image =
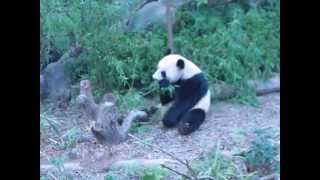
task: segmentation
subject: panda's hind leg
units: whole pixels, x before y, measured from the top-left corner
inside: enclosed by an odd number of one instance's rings
[[[186,135],[190,134],[199,128],[202,123],[204,122],[205,118],[205,114],[204,110],[200,109],[192,109],[184,115],[178,125],[178,132],[182,135]]]

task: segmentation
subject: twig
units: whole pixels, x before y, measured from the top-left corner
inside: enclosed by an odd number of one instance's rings
[[[56,126],[52,123],[52,121],[56,123],[57,125],[58,123],[58,122],[53,120],[53,119],[50,118],[44,115],[41,115],[40,113],[40,118],[42,118],[46,119],[46,123],[47,121],[48,123],[52,128],[55,133],[60,137],[62,136],[60,132]]]
[[[48,175],[52,177],[54,180],[58,180],[59,179],[52,174],[53,173],[48,173]]]
[[[186,166],[188,170],[192,173],[193,177],[197,177],[197,175],[195,171],[194,171],[190,165],[189,161],[187,159],[186,161]]]
[[[182,164],[186,166],[186,167],[192,174],[192,176],[196,178],[197,176],[195,172],[191,167],[192,166],[190,166],[188,161],[184,161],[172,154],[166,151],[155,145],[153,145],[144,141],[137,137],[131,134],[128,134],[128,136],[139,142],[148,146],[152,148],[156,149],[169,156],[176,160]]]
[[[207,179],[211,180],[215,180],[213,177],[209,176],[201,176],[196,179],[198,180],[207,180]]]
[[[175,159],[179,162],[187,166],[186,162],[185,162],[179,158],[178,158],[172,154],[166,151],[165,151],[159,147],[155,145],[153,145],[144,141],[141,139],[131,134],[128,134],[128,136],[139,142],[148,146],[152,148],[156,149],[169,156]]]
[[[271,174],[260,178],[260,180],[269,180],[276,179],[277,178],[277,174]]]
[[[164,169],[165,168],[175,173],[184,177],[188,179],[192,179],[193,178],[185,174],[171,168],[163,164],[161,165]]]

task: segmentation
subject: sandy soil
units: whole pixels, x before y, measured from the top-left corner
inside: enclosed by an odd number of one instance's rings
[[[150,143],[155,144],[169,152],[174,154],[182,159],[193,160],[205,155],[219,141],[222,149],[226,151],[235,151],[239,149],[244,148],[248,145],[248,140],[239,140],[236,135],[237,130],[247,130],[253,128],[258,128],[269,127],[280,128],[280,93],[275,93],[259,97],[260,106],[256,107],[224,102],[213,103],[209,114],[205,122],[198,131],[188,136],[180,136],[175,129],[165,129],[160,122],[155,124],[146,126],[146,131],[142,133],[135,133],[134,135]],[[82,138],[85,142],[80,142],[73,148],[65,150],[58,147],[54,141],[53,134],[48,129],[42,138],[40,157],[43,164],[48,163],[48,157],[59,156],[63,155],[69,159],[68,161],[77,161],[86,159],[85,161],[94,163],[96,159],[107,157],[104,152],[108,152],[108,148],[97,144],[93,138],[89,130],[90,124],[85,115],[73,108],[69,108],[65,110],[58,109],[47,111],[47,114],[58,122],[62,134],[68,129],[72,127],[79,127],[81,130]],[[113,159],[119,160],[142,159],[170,158],[168,156],[160,152],[152,150],[130,139],[124,143],[113,147]],[[74,179],[103,179],[106,173],[98,173],[89,167],[81,171],[76,171],[70,172]],[[119,170],[116,174],[122,174],[122,170]]]

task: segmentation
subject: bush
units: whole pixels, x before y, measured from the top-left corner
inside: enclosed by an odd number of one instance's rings
[[[208,9],[194,12],[186,10],[183,11],[184,15],[177,21],[184,21],[189,22],[190,16],[195,20],[194,23],[179,23],[186,24],[176,36],[176,44],[178,52],[198,63],[206,73],[211,83],[223,81],[233,84],[238,84],[249,78],[257,78],[267,76],[272,72],[279,71],[279,14],[276,9],[270,12],[262,9],[252,9],[246,13],[238,6],[232,6],[220,12],[216,9]],[[223,16],[218,14],[226,14]],[[230,15],[230,20],[227,19]]]
[[[110,172],[109,172],[105,175],[104,180],[117,180],[118,179],[117,176],[116,176]]]
[[[218,144],[210,151],[209,155],[200,160],[196,161],[193,163],[193,167],[198,175],[199,176],[210,176],[218,180],[234,179],[245,180],[249,180],[254,178],[255,174],[253,173],[248,173],[243,170],[242,166],[237,163],[236,158],[233,157],[222,153]]]
[[[149,167],[144,169],[143,169],[142,173],[140,175],[140,179],[145,180],[160,180],[165,179],[163,178],[167,175],[167,171],[166,171],[160,167]]]
[[[278,174],[280,171],[280,157],[279,159],[280,153],[279,144],[275,143],[274,144],[274,140],[279,134],[277,131],[268,129],[257,129],[253,131],[255,137],[252,141],[248,150],[241,153],[240,156],[244,157],[245,160],[247,164],[248,170],[250,172],[256,171],[260,173],[258,174],[265,175],[271,173],[277,172]]]
[[[125,90],[136,88],[144,93],[152,94],[153,90],[151,75],[155,68],[158,61],[164,54],[166,47],[167,31],[159,26],[154,26],[145,31],[130,33],[124,31],[125,20],[139,1],[115,1],[111,3],[95,0],[91,1],[75,0],[77,1],[50,0],[41,2],[41,32],[40,36],[41,44],[41,64],[47,63],[50,56],[49,52],[53,51],[63,54],[76,41],[86,49],[76,61],[68,63],[66,70],[70,73],[74,83],[84,78],[89,78],[93,83],[98,95],[108,90]],[[256,78],[263,78],[269,76],[271,72],[278,72],[280,63],[279,20],[279,0],[259,8],[252,8],[247,11],[237,3],[214,7],[205,6],[206,1],[199,1],[196,8],[188,4],[178,11],[176,18],[174,39],[177,52],[192,60],[202,68],[211,84],[223,81],[243,88],[242,96],[246,94],[253,94],[248,88],[244,82],[249,79]]]
[[[72,128],[68,130],[67,130],[65,134],[64,134],[62,138],[63,138],[63,147],[66,148],[66,149],[75,147],[76,144],[80,137],[80,129],[76,128]]]

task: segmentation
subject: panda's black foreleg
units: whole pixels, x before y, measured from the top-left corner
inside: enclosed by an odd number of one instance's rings
[[[173,101],[174,97],[174,93],[172,93],[168,90],[165,89],[170,86],[170,82],[166,79],[162,79],[164,80],[159,81],[160,91],[160,101],[162,105],[166,105],[171,102]]]
[[[205,112],[201,109],[192,109],[184,115],[183,116],[181,119],[180,123],[178,125],[178,132],[182,135],[186,135],[190,134],[199,128],[202,123],[204,122],[205,118]]]
[[[179,122],[184,113],[187,112],[188,108],[189,108],[187,103],[174,103],[171,107],[166,113],[163,118],[162,121],[164,125],[164,126],[169,127],[175,127]]]

